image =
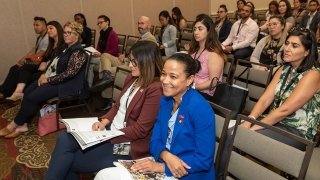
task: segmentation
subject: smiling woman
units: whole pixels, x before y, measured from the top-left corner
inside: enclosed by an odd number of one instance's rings
[[[283,56],[283,60],[285,63],[276,73],[274,77],[264,93],[254,107],[249,117],[254,118],[259,118],[263,122],[270,125],[273,125],[307,139],[312,140],[320,123],[320,97],[320,67],[316,50],[317,46],[316,45],[314,34],[307,29],[294,29],[288,36],[285,42]],[[268,130],[256,125],[251,126],[251,124],[246,122],[242,126],[255,130],[272,138],[279,140],[280,137],[276,136]],[[280,141],[304,150],[305,147],[293,140],[288,138],[282,138]],[[269,113],[265,115],[261,115],[270,105],[272,107]]]
[[[162,85],[164,97],[161,98],[160,109],[153,130],[150,147],[150,152],[154,159],[146,158],[138,161],[131,167],[132,171],[147,172],[160,172],[165,173],[167,179],[180,179],[184,180],[205,179],[215,179],[215,173],[213,161],[215,145],[215,123],[214,114],[211,107],[205,99],[195,90],[190,87],[195,77],[200,68],[200,63],[196,61],[189,55],[181,53],[177,53],[166,59],[160,78]],[[107,180],[120,179],[121,175],[116,168],[111,169],[105,169],[99,172],[95,178],[97,180]]]

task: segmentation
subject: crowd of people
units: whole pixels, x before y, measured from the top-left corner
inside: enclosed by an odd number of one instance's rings
[[[215,142],[215,118],[213,110],[207,101],[211,99],[215,92],[212,88],[213,79],[222,80],[224,66],[228,55],[232,54],[235,60],[242,59],[258,63],[279,66],[270,83],[248,116],[310,140],[313,140],[320,122],[320,67],[318,53],[320,26],[319,1],[311,0],[307,3],[298,0],[294,0],[294,9],[288,0],[270,1],[264,24],[258,24],[254,3],[250,1],[238,0],[234,17],[228,17],[228,7],[223,4],[218,7],[216,22],[209,15],[199,14],[193,20],[192,31],[193,35],[185,53],[178,52],[177,45],[180,33],[187,28],[187,21],[179,7],[174,7],[170,13],[166,10],[161,11],[158,16],[161,26],[160,35],[156,38],[151,32],[151,22],[148,16],[140,16],[137,21],[137,27],[140,37],[126,55],[118,52],[118,35],[112,27],[110,18],[104,14],[97,17],[97,24],[100,29],[96,50],[91,58],[85,53],[84,48],[91,46],[91,30],[87,25],[85,16],[81,13],[74,14],[74,21],[62,25],[56,21],[47,22],[43,17],[34,17],[34,30],[38,36],[34,47],[11,68],[4,82],[0,87],[1,102],[9,102],[21,100],[21,107],[14,120],[0,130],[0,136],[6,138],[14,138],[29,130],[28,126],[46,100],[55,97],[65,97],[71,95],[80,95],[93,85],[94,71],[98,72],[99,78],[103,80],[113,79],[117,66],[123,65],[128,57],[130,73],[126,79],[122,90],[116,102],[112,104],[112,88],[106,88],[101,94],[105,101],[104,111],[108,110],[97,123],[92,124],[92,130],[99,131],[107,129],[123,131],[124,134],[85,150],[81,149],[74,137],[66,132],[59,133],[49,166],[46,179],[80,179],[80,173],[99,172],[95,179],[119,179],[119,169],[113,166],[113,162],[119,159],[135,160],[147,157],[154,157],[137,161],[130,169],[141,172],[164,172],[167,179],[215,179],[216,175],[214,162]],[[277,139],[275,135],[259,126],[244,122],[241,126]],[[114,148],[119,145],[130,147],[128,153],[114,153]],[[303,149],[300,145],[289,139],[278,139],[284,143]],[[258,38],[261,31],[266,31],[268,35]],[[269,71],[265,68],[252,66],[263,71]],[[296,26],[296,19],[301,16],[301,21]],[[88,67],[88,76],[84,75]],[[231,18],[235,19],[233,24]]]

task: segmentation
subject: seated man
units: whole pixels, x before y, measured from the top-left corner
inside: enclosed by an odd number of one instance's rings
[[[306,13],[303,17],[300,23],[300,28],[305,28],[310,30],[315,33],[317,32],[317,27],[320,22],[320,12],[316,10],[319,8],[319,4],[318,0],[311,0],[309,3],[308,7],[309,13]]]
[[[122,54],[118,56],[120,57],[115,57],[107,53],[105,53],[101,55],[101,63],[100,67],[99,72],[101,72],[104,74],[111,74],[113,77],[118,66],[123,64],[124,62],[124,55]],[[139,17],[137,25],[138,25],[138,29],[140,36],[139,42],[140,41],[150,41],[156,43],[157,43],[156,38],[150,33],[151,23],[150,18],[145,16],[140,16],[142,17]],[[106,99],[106,101],[105,105],[101,108],[98,110],[106,110],[111,108],[112,104],[112,89],[113,88],[109,87],[102,91],[101,96]],[[109,76],[105,76],[104,79],[110,78],[109,77]],[[110,73],[104,73],[102,72],[112,72]]]
[[[24,86],[19,87],[19,93],[21,94],[16,93],[14,96],[13,93],[15,90],[19,81],[24,82],[29,82],[31,77],[20,77],[19,75],[21,70],[27,70],[33,72],[38,72],[39,68],[41,69],[43,65],[41,63],[40,68],[39,66],[40,62],[34,62],[27,61],[30,63],[26,63],[27,59],[31,60],[36,58],[41,61],[42,58],[39,58],[44,55],[49,43],[49,38],[47,32],[46,22],[45,18],[41,17],[34,17],[34,23],[33,25],[35,33],[38,35],[35,45],[31,50],[18,60],[17,64],[11,67],[7,76],[4,82],[0,87],[0,98],[3,98],[11,96],[9,100],[16,100],[22,98],[23,94]]]
[[[93,57],[90,64],[88,73],[88,83],[89,87],[91,87],[93,83],[94,75],[94,70],[98,71],[100,66],[105,67],[106,71],[105,72],[101,72],[100,76],[102,79],[105,75],[108,79],[111,75],[110,69],[107,67],[112,66],[108,64],[104,64],[105,61],[103,60],[105,56],[116,57],[118,57],[118,38],[116,33],[110,25],[110,19],[106,16],[101,14],[98,18],[98,22],[97,24],[101,30],[100,29],[100,34],[96,49],[97,49],[97,51],[93,53]],[[120,64],[122,63],[116,61],[114,63]],[[113,58],[116,59],[118,58]]]
[[[240,19],[234,23],[232,27],[229,35],[226,40],[222,43],[222,47],[225,53],[231,53],[233,54],[235,59],[243,59],[249,57],[252,53],[253,50],[256,45],[256,42],[259,31],[259,28],[256,22],[250,18],[251,11],[251,7],[247,5],[245,5],[241,10],[241,19]]]
[[[140,34],[141,38],[139,39],[142,41],[151,41],[157,43],[157,42],[156,38],[152,35],[150,31],[151,27],[151,22],[149,17],[145,16],[141,16],[138,20],[138,30]]]

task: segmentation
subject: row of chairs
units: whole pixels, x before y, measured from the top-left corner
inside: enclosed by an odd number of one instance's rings
[[[246,116],[241,114],[237,116],[237,120],[233,130],[231,143],[227,153],[228,158],[223,160],[226,164],[224,168],[223,179],[246,179],[250,180],[261,179],[286,179],[286,177],[294,177],[294,179],[304,179],[308,180],[319,179],[320,175],[317,171],[320,166],[320,148],[314,148],[314,143],[305,139],[292,134],[285,131],[249,118]],[[222,155],[228,134],[228,128],[231,117],[231,111],[215,104],[211,103],[213,109],[216,111],[222,112],[222,115],[215,115],[216,129],[216,151],[214,160],[217,172],[219,171],[218,166],[222,160]],[[251,123],[259,125],[272,131],[280,135],[289,137],[305,145],[306,149],[305,152],[294,147],[290,146],[266,136],[259,133],[242,127],[241,124],[242,121],[247,121]]]

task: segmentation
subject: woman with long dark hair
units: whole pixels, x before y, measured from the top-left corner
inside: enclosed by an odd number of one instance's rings
[[[197,16],[193,26],[193,35],[190,46],[189,53],[195,60],[200,61],[201,65],[201,69],[195,76],[194,85],[195,89],[199,90],[204,96],[209,96],[208,99],[214,94],[214,90],[210,89],[211,80],[215,77],[222,80],[223,69],[225,60],[226,59],[217,36],[212,19],[207,15],[201,14]]]
[[[159,15],[159,20],[162,26],[161,27],[161,33],[160,38],[161,36],[160,45],[160,49],[164,50],[164,53],[161,55],[170,56],[177,52],[176,40],[177,36],[177,28],[172,24],[174,24],[170,16],[168,11],[164,10],[165,11],[161,11]]]
[[[187,27],[187,23],[186,20],[182,14],[180,8],[178,7],[174,7],[172,10],[172,19],[176,26],[178,31],[181,32],[183,29]]]
[[[126,78],[123,89],[113,107],[106,114],[101,117],[101,121],[93,124],[92,127],[93,130],[103,130],[108,127],[112,130],[117,131],[121,131],[125,134],[114,138],[109,142],[103,142],[87,150],[83,151],[74,137],[66,132],[59,134],[51,159],[46,179],[48,180],[65,179],[70,179],[75,180],[80,179],[79,172],[95,172],[107,167],[112,167],[115,160],[122,159],[137,159],[146,157],[150,155],[149,150],[149,143],[153,126],[159,109],[160,99],[162,95],[162,90],[159,78],[163,63],[158,46],[154,42],[148,41],[139,41],[131,47],[129,59],[129,66],[131,70],[131,74]],[[113,149],[121,145],[131,146],[129,153],[113,153]]]

